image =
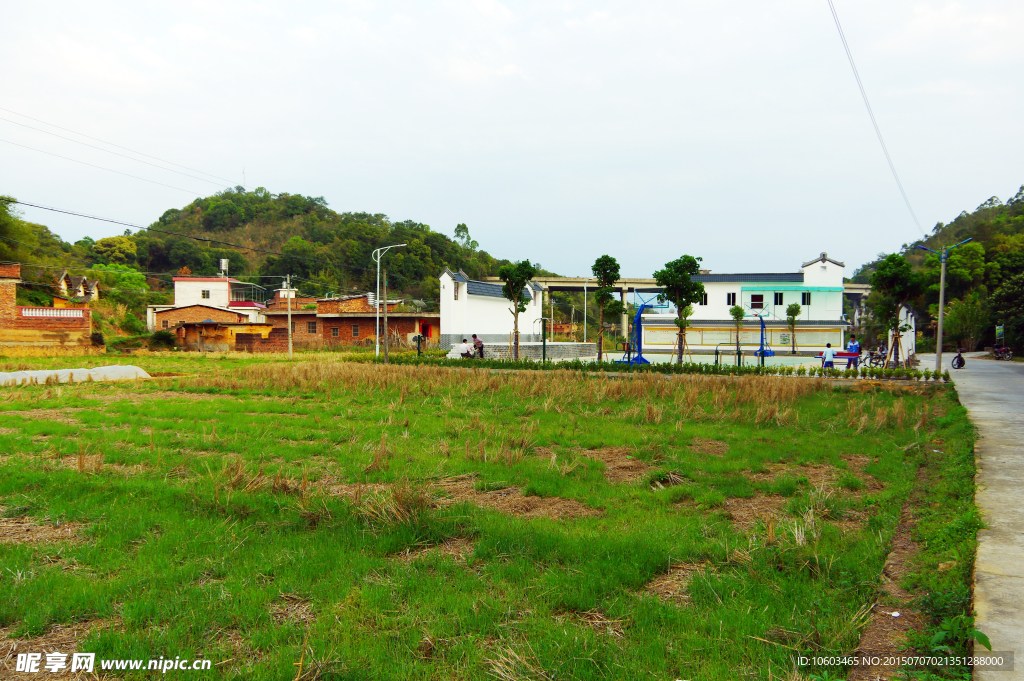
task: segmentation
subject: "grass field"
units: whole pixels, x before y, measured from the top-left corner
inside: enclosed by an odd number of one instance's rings
[[[930,600],[932,618],[963,616],[974,545],[972,430],[948,385],[834,387],[828,380],[766,377],[641,376],[624,380],[367,364],[328,357],[281,359],[166,355],[124,359],[150,371],[189,374],[133,384],[89,384],[5,389],[0,400],[0,640],[94,652],[101,658],[210,658],[215,666],[201,678],[288,679],[699,679],[778,678],[793,674],[794,651],[853,651],[879,592],[882,569],[905,502],[913,499],[916,538],[924,545],[902,582]],[[0,370],[57,366],[57,359],[0,364]],[[73,362],[76,367],[112,363],[100,357]]]

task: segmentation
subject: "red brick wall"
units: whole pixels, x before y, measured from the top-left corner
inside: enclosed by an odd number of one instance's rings
[[[266,338],[257,333],[238,333],[235,337],[235,347],[236,351],[259,352],[287,352],[288,340],[286,327],[274,328]]]
[[[325,314],[336,314],[344,312],[375,312],[375,308],[369,304],[366,296],[345,300],[324,300],[318,301],[318,312]],[[394,311],[398,303],[388,304],[388,311]]]
[[[293,346],[298,347],[319,344],[324,320],[317,318],[315,311],[308,310],[300,312],[292,312],[293,336]],[[287,338],[287,314],[275,314],[267,316],[267,322],[271,324],[277,329],[281,329]],[[309,333],[307,323],[316,323],[315,332]]]
[[[4,280],[0,279],[0,326],[13,326],[16,313],[16,283],[12,280]]]
[[[188,322],[201,322],[208,319],[218,322],[226,322],[231,323],[239,321],[239,315],[233,312],[200,306],[190,306],[188,307],[176,308],[155,313],[155,326],[156,330],[164,329],[163,321],[168,321],[168,328],[172,328],[181,321]],[[248,321],[248,316],[243,314],[243,321]]]
[[[20,264],[4,264],[0,266],[0,278],[7,278],[20,279]]]
[[[358,317],[321,318],[322,327],[321,334],[323,343],[329,345],[351,345],[371,342],[375,336],[376,318]],[[404,339],[408,333],[418,333],[417,320],[412,318],[389,318],[388,323],[388,329],[392,335],[398,334]],[[353,325],[359,325],[359,337],[353,337]],[[338,328],[338,337],[332,336],[332,328]],[[382,328],[384,321],[381,317]]]

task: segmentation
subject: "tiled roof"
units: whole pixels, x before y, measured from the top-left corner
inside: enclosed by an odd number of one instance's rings
[[[504,297],[502,290],[504,285],[496,283],[467,280],[467,290],[468,294],[502,298]],[[529,285],[523,289],[527,299],[532,300],[533,297]]]
[[[720,282],[797,282],[802,283],[805,276],[801,273],[768,273],[724,274],[703,274],[690,276],[692,281],[709,283]]]

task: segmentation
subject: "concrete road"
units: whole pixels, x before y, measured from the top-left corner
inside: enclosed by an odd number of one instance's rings
[[[978,535],[979,545],[975,568],[975,606],[977,613],[977,627],[989,636],[994,651],[1015,651],[1015,671],[986,671],[976,667],[973,678],[985,681],[1024,680],[1024,363],[977,359],[980,353],[965,354],[966,367],[958,371],[950,369],[961,402],[968,410],[971,421],[978,427],[980,436],[975,449],[978,466],[976,499],[987,525]],[[934,368],[934,355],[920,355],[920,368]],[[947,369],[953,355],[944,353],[943,362]],[[982,646],[976,646],[976,654],[987,652]]]

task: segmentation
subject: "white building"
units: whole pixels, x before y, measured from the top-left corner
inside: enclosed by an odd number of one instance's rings
[[[258,324],[265,321],[263,314],[264,304],[256,300],[262,290],[258,285],[239,281],[226,276],[204,277],[183,276],[173,278],[174,288],[174,302],[169,305],[151,305],[147,307],[147,327],[151,333],[157,329],[157,313],[179,308],[198,306],[223,310],[237,314],[240,320]]]
[[[851,324],[843,316],[844,274],[845,265],[822,253],[819,257],[802,264],[800,272],[782,273],[699,274],[692,278],[704,284],[706,293],[702,301],[695,306],[686,335],[687,346],[692,350],[709,351],[721,345],[723,350],[737,343],[737,330],[729,310],[736,305],[742,306],[746,314],[738,340],[745,351],[753,351],[760,343],[760,316],[765,320],[766,340],[777,353],[790,350],[792,338],[786,320],[786,308],[793,303],[801,304],[801,314],[797,317],[796,340],[798,351],[819,351],[829,342],[834,347],[842,347]],[[644,315],[644,349],[669,351],[675,346],[678,332],[672,315]]]
[[[511,302],[502,295],[503,284],[471,280],[461,271],[453,273],[447,267],[440,277],[440,342],[442,348],[461,342],[463,338],[470,339],[474,332],[485,344],[509,344],[513,332],[514,322]],[[520,342],[541,341],[541,326],[537,320],[542,316],[541,287],[532,281],[524,290],[528,309],[519,315]]]

